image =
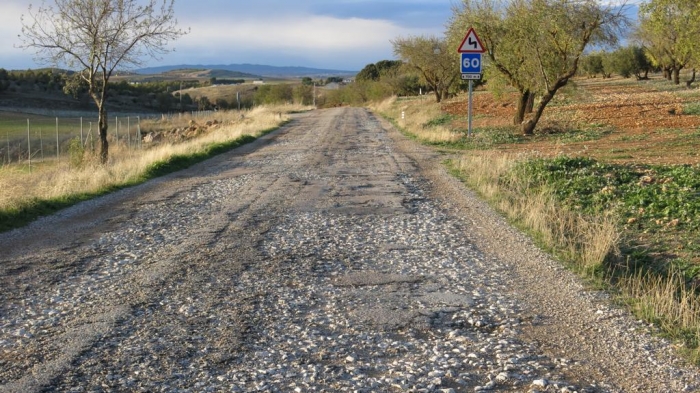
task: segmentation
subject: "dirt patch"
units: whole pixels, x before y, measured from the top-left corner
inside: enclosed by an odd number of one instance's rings
[[[575,156],[583,155],[610,162],[624,163],[629,162],[653,164],[700,164],[700,115],[685,113],[688,105],[700,105],[700,90],[686,90],[658,91],[662,88],[670,88],[670,83],[659,80],[631,84],[630,80],[615,79],[611,80],[576,80],[577,87],[558,94],[556,98],[546,109],[539,128],[540,134],[526,140],[522,143],[502,145],[497,149],[516,153],[529,151],[548,156],[563,154]],[[508,94],[498,98],[487,92],[476,92],[473,101],[473,126],[488,132],[488,127],[511,127],[515,110],[516,94]],[[466,123],[467,103],[461,97],[459,101],[445,103],[443,111],[460,117],[454,127],[464,127]],[[548,135],[542,135],[544,129]]]

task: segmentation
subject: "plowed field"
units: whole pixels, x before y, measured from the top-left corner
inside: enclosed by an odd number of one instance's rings
[[[500,149],[513,152],[536,151],[546,156],[561,154],[574,155],[583,155],[614,162],[630,162],[656,164],[700,164],[700,89],[676,89],[667,82],[656,77],[650,81],[642,82],[620,79],[605,80],[601,79],[576,80],[574,88],[566,87],[545,110],[537,135],[528,139],[524,143],[501,145]],[[516,96],[512,93],[496,99],[491,93],[477,91],[474,96],[473,127],[487,131],[489,127],[510,126],[515,110]],[[443,108],[446,112],[460,116],[466,124],[467,103],[463,99],[458,102],[447,103]]]

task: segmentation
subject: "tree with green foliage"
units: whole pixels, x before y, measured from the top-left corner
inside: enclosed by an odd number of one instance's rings
[[[680,84],[680,71],[687,67],[696,67],[700,65],[700,6],[697,0],[652,0],[641,5],[639,9],[639,25],[636,34],[637,38],[649,52],[655,62],[664,70],[665,76],[676,84]],[[696,79],[694,70],[691,83]]]
[[[222,98],[217,98],[215,102],[215,105],[217,109],[222,110],[226,110],[230,108],[230,105],[227,100],[226,100]]]
[[[600,52],[595,52],[590,54],[583,56],[581,60],[581,71],[586,74],[590,78],[595,78],[599,74],[603,75],[603,78],[607,77],[603,63],[603,57],[604,55]]]
[[[292,86],[289,84],[267,84],[265,85],[259,86],[255,94],[254,101],[256,105],[286,104],[294,101],[294,94]]]
[[[294,102],[303,105],[312,105],[314,100],[313,93],[314,95],[314,88],[312,85],[304,84],[302,84],[294,87],[293,92],[293,98]]]
[[[2,92],[8,89],[10,84],[10,82],[9,73],[4,68],[0,68],[0,92]]]
[[[167,92],[160,92],[162,93],[157,93],[155,98],[156,106],[161,112],[166,112],[170,111],[173,107],[175,103],[175,97]]]
[[[623,13],[624,7],[601,6],[597,0],[512,0],[463,0],[461,7],[456,9],[449,26],[449,34],[455,49],[470,26],[474,28],[486,47],[487,75],[503,78],[518,90],[519,98],[514,122],[520,124],[523,134],[531,136],[546,107],[560,89],[568,84],[569,80],[578,72],[580,60],[590,44],[606,45],[615,43],[627,21]],[[541,98],[533,113],[526,121],[525,116],[528,101],[533,100],[533,94]]]
[[[356,81],[378,81],[384,77],[397,77],[401,72],[403,62],[399,60],[383,60],[376,63],[366,65],[356,76]]]
[[[379,71],[374,63],[366,65],[356,76],[356,81],[362,82],[363,81],[375,81],[379,80],[380,76]]]
[[[621,47],[610,53],[606,53],[603,57],[604,69],[609,73],[617,73],[623,77],[628,78],[634,75],[638,81],[648,79],[648,73],[654,68],[647,57],[643,48],[638,46],[632,45],[633,46]]]
[[[407,67],[417,72],[423,82],[434,92],[437,102],[440,102],[447,97],[456,81],[460,79],[460,74],[454,49],[450,48],[446,39],[434,37],[416,36],[417,37],[399,38],[392,41],[395,55],[402,60]]]
[[[186,107],[193,105],[194,101],[191,96],[187,93],[181,95],[180,99],[183,107],[179,109],[181,109],[181,110]]]
[[[204,96],[203,96],[196,99],[197,107],[198,111],[204,111],[212,109],[212,104],[208,97]]]
[[[335,83],[342,83],[344,80],[344,78],[340,77],[328,77],[325,82],[326,84]]]
[[[106,164],[108,157],[108,118],[105,104],[108,97],[109,81],[117,69],[141,65],[144,58],[157,56],[167,52],[167,44],[186,33],[176,27],[174,12],[174,0],[146,0],[55,0],[55,6],[43,4],[35,11],[30,5],[28,15],[22,17],[22,47],[36,49],[37,60],[59,67],[78,70],[77,74],[87,85],[88,92],[97,106],[100,143],[100,161]]]
[[[380,76],[391,75],[396,75],[401,69],[404,63],[400,60],[382,60],[374,64],[375,65]]]

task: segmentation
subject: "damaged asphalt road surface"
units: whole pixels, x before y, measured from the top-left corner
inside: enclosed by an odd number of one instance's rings
[[[690,392],[700,390],[699,370],[680,361],[670,344],[650,334],[650,328],[615,306],[605,294],[585,288],[578,279],[557,264],[445,172],[436,153],[409,140],[365,109],[339,108],[297,115],[290,124],[254,143],[175,174],[76,206],[0,238],[0,392],[476,392]]]

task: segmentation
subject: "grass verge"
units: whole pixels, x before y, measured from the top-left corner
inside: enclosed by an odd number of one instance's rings
[[[231,116],[234,120],[224,119],[222,127],[196,138],[179,143],[163,143],[141,150],[123,149],[118,146],[111,147],[109,164],[104,165],[98,164],[93,154],[89,153],[78,167],[68,162],[42,165],[40,169],[29,172],[18,166],[7,166],[0,169],[0,189],[4,190],[0,198],[0,232],[24,226],[41,216],[48,215],[77,203],[144,182],[150,179],[186,168],[219,154],[234,149],[276,129],[289,120],[287,113],[304,109],[296,106],[282,107],[259,107],[248,112],[242,117],[237,113]],[[226,113],[214,113],[215,117],[225,117]],[[203,122],[209,119],[197,119]]]
[[[686,356],[696,364],[700,364],[700,247],[697,242],[700,225],[700,199],[694,192],[700,185],[700,169],[687,166],[626,166],[602,164],[591,159],[561,157],[550,159],[531,157],[517,157],[494,153],[472,153],[448,164],[452,171],[505,215],[517,226],[530,234],[539,245],[584,277],[616,294],[639,317],[658,326],[664,335],[678,342]]]
[[[451,172],[467,184],[518,227],[531,235],[540,246],[597,286],[605,287],[639,317],[659,327],[662,334],[676,341],[684,354],[696,364],[700,363],[700,223],[700,167],[687,165],[617,165],[601,163],[593,159],[568,157],[544,158],[531,154],[510,155],[490,149],[502,140],[513,143],[509,138],[490,138],[489,142],[478,145],[479,133],[472,140],[465,142],[448,129],[442,129],[448,118],[426,105],[425,114],[405,103],[387,101],[372,108],[389,119],[406,135],[424,144],[471,151],[447,163]],[[584,140],[597,138],[611,131],[602,127],[592,127],[589,133],[579,132],[575,136]],[[556,143],[568,135],[554,134],[541,137]],[[437,124],[423,127],[431,119],[438,119]],[[394,117],[401,112],[406,115],[402,118]]]

